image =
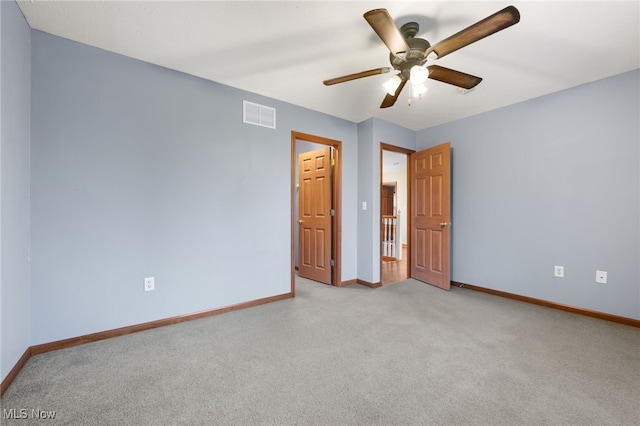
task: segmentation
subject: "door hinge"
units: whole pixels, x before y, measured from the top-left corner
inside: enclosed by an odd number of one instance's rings
[[[335,166],[335,158],[331,158],[331,166]]]
[[[330,262],[330,266],[333,267],[335,266],[335,263],[333,259],[331,259]]]
[[[335,216],[335,211],[332,207],[332,209],[330,209],[330,216]]]

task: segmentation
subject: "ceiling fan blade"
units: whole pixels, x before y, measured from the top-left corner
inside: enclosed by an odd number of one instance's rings
[[[388,48],[393,55],[397,56],[399,54],[409,52],[409,46],[386,9],[375,9],[369,11],[364,14],[364,18],[370,25],[379,37]]]
[[[397,86],[396,92],[392,95],[387,94],[384,99],[381,105],[380,104],[380,108],[386,108],[390,107],[394,105],[401,92],[407,81],[408,80],[402,80],[398,87]]]
[[[478,85],[482,80],[482,78],[447,68],[436,65],[432,65],[427,67],[429,74],[428,78],[436,80],[469,90]]]
[[[323,81],[323,84],[328,86],[353,80],[365,77],[387,73],[391,71],[391,67],[383,67],[381,68],[373,69],[343,76],[330,79]]]
[[[502,10],[470,26],[430,47],[425,53],[426,58],[432,51],[440,58],[459,49],[513,25],[519,22],[520,18],[519,11],[513,6],[508,6]]]

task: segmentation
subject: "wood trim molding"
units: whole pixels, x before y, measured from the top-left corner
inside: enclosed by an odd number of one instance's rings
[[[380,142],[380,146],[381,150],[393,151],[394,152],[403,153],[409,155],[415,152],[415,150],[394,145],[382,142]]]
[[[357,279],[351,279],[353,280],[342,281],[339,286],[342,287],[350,286],[351,285],[359,283]]]
[[[286,294],[277,295],[219,308],[188,314],[153,321],[119,328],[85,335],[56,341],[32,346],[27,349],[23,355],[0,385],[0,395],[1,397],[31,356],[107,339],[165,326],[199,319],[248,308],[295,297],[292,293],[284,293]]]
[[[640,328],[640,320],[615,315],[576,307],[525,296],[515,294],[455,281],[451,281],[451,284],[455,286],[485,293],[518,301],[537,305],[595,318]]]
[[[380,182],[379,186],[380,214],[382,217],[382,205],[381,201],[382,197],[383,171],[383,159],[384,151],[389,151],[404,154],[407,156],[407,166],[409,165],[409,161],[410,155],[416,152],[415,150],[402,147],[390,144],[384,142],[380,142],[379,151],[379,170]],[[411,239],[411,214],[406,214],[407,242],[402,246],[407,248],[407,273],[408,277],[411,277],[412,254],[410,249]],[[406,180],[407,192],[407,211],[411,213],[411,182],[410,178],[409,167],[407,167]],[[382,240],[379,235],[379,253],[382,254],[383,250]],[[381,278],[382,276],[382,260],[379,261],[379,272]],[[376,283],[379,285],[374,284],[376,288],[383,285],[380,283]],[[380,223],[380,218],[377,219]]]
[[[291,298],[291,293],[285,293],[285,294],[268,297],[225,307],[172,317],[110,330],[47,343],[33,346],[31,348],[31,354],[35,355],[47,352],[71,347],[83,344],[111,338],[179,323],[208,317],[257,306],[268,303]]]
[[[31,348],[32,347],[28,347],[24,353],[6,377],[0,384],[0,397],[2,397],[7,389],[32,355]]]
[[[332,284],[338,287],[342,286],[341,274],[342,268],[342,195],[342,142],[337,140],[296,131],[291,131],[291,265],[295,265],[295,243],[294,238],[297,221],[297,213],[294,209],[295,203],[296,184],[295,180],[295,171],[297,166],[296,149],[296,140],[304,141],[333,147],[335,159],[332,189],[332,202],[335,214],[332,223],[332,238],[331,247],[334,264],[331,279]],[[291,292],[295,296],[295,274],[293,266],[291,272]]]
[[[372,283],[359,279],[357,279],[357,283],[365,286],[371,288],[378,288],[382,286],[382,282]]]

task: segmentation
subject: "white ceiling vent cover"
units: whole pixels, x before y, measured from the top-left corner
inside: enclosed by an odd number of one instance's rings
[[[270,107],[246,101],[243,101],[243,121],[246,123],[276,129],[276,112],[275,108]]]

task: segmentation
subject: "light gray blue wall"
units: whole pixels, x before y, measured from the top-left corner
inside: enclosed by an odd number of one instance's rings
[[[416,138],[416,132],[376,118],[372,118],[359,124],[358,129],[358,197],[359,201],[358,232],[358,278],[371,283],[380,283],[380,265],[381,261],[380,246],[380,184],[381,180],[380,171],[380,144],[384,143],[415,150]],[[367,210],[362,210],[362,201],[367,201]]]
[[[38,32],[32,31],[32,121],[32,345],[80,335],[224,306],[290,292],[291,130],[313,134],[343,141],[343,280],[356,279],[356,228],[354,202],[357,187],[356,124]],[[277,108],[277,130],[242,124],[242,99]],[[144,293],[141,285],[145,276],[155,276],[156,291]]]
[[[640,70],[624,74],[419,132],[417,146],[422,149],[447,141],[451,141],[453,153],[453,206],[452,279],[458,281],[513,293],[632,318],[640,319],[640,224],[640,130]],[[605,285],[594,282],[597,269],[608,271],[609,282]],[[565,278],[554,278],[554,265],[565,266]]]
[[[12,1],[0,1],[0,150],[0,238],[1,242],[0,257],[0,381],[4,379],[29,347],[29,175],[30,101],[30,30],[16,3]]]
[[[374,227],[371,207],[374,193],[372,180],[375,172],[373,168],[374,162],[374,119],[372,118],[358,124],[358,181],[357,208],[358,214],[357,225],[358,229],[357,238],[358,243],[357,247],[358,255],[358,278],[369,283],[376,283],[375,276],[374,266],[376,259],[373,246]],[[362,203],[367,202],[367,210],[362,210]]]

